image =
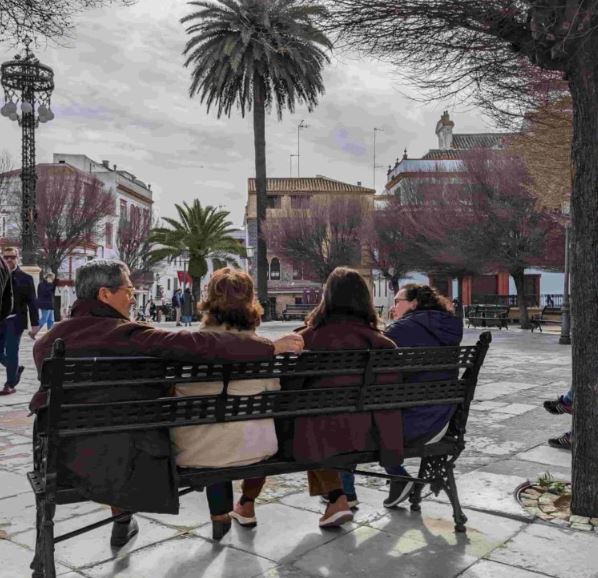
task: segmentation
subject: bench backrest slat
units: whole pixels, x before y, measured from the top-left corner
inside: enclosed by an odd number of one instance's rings
[[[418,405],[459,404],[462,424],[456,430],[463,431],[478,374],[490,341],[489,333],[484,333],[476,346],[422,348],[404,348],[396,350],[371,350],[308,352],[298,355],[288,354],[264,361],[223,363],[188,363],[144,357],[116,358],[66,358],[58,356],[45,361],[42,370],[42,385],[51,388],[47,433],[57,442],[61,438],[93,434],[144,430],[256,419],[289,417],[406,408]],[[175,397],[103,402],[76,402],[87,389],[91,393],[99,388],[137,385],[150,387],[154,395],[169,396],[174,384],[268,378],[279,377],[293,389],[269,391],[254,395],[230,395],[225,391],[218,395]],[[340,376],[356,377],[358,385],[335,387],[313,384],[314,378]],[[69,402],[64,404],[63,399],[69,389]]]

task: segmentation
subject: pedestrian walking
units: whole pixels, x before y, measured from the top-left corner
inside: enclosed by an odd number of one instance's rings
[[[13,297],[11,277],[11,272],[5,260],[0,256],[0,295],[1,299],[0,306],[0,323],[11,314],[13,307]]]
[[[0,325],[0,363],[6,367],[6,381],[0,395],[8,395],[14,393],[25,367],[19,364],[19,347],[22,334],[28,325],[28,314],[31,325],[30,337],[34,338],[40,328],[36,300],[36,296],[33,278],[21,270],[18,265],[19,257],[19,251],[15,248],[5,248],[3,256],[10,270],[13,292],[13,306],[11,314]]]
[[[38,286],[37,295],[37,305],[40,312],[39,314],[40,318],[40,329],[47,325],[47,330],[51,329],[55,321],[54,314],[54,295],[56,287],[56,281],[53,273],[48,273],[40,283]]]
[[[182,299],[182,321],[185,326],[191,326],[193,318],[195,311],[195,298],[191,292],[190,288],[186,288],[183,294]]]
[[[182,293],[180,288],[175,290],[172,299],[172,306],[175,312],[175,316],[176,326],[181,326],[181,321],[182,299]]]

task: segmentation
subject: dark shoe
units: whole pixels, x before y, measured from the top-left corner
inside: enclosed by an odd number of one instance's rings
[[[408,498],[414,486],[414,482],[395,480],[391,480],[389,494],[388,498],[383,501],[383,505],[388,508],[394,507]]]
[[[338,527],[345,523],[353,520],[353,514],[348,505],[346,496],[342,495],[334,503],[329,503],[324,514],[319,521],[319,526],[322,528],[331,528]]]
[[[225,514],[226,515],[217,515],[211,516],[212,522],[212,540],[220,540],[228,533],[231,528],[231,519],[229,515]]]
[[[15,388],[7,384],[4,387],[0,392],[0,396],[4,396],[12,394],[16,392]]]
[[[254,501],[246,501],[242,506],[240,502],[235,503],[234,509],[228,514],[232,519],[236,520],[240,525],[246,528],[251,528],[257,526],[257,521],[255,513]]]
[[[22,374],[25,368],[24,366],[18,366],[17,372],[17,376],[15,384],[13,384],[13,389],[17,385],[19,384]]]
[[[559,449],[572,450],[572,436],[570,431],[557,438],[548,439],[548,444],[552,447]]]
[[[114,547],[121,547],[128,543],[131,538],[137,534],[139,530],[138,525],[133,516],[129,522],[114,522],[113,524],[110,545]]]
[[[568,404],[563,401],[563,396],[559,396],[557,400],[545,401],[543,404],[544,409],[551,414],[555,415],[568,414],[572,414],[572,405]]]

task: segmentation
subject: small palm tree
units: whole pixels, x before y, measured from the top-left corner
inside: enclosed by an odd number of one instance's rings
[[[267,247],[261,231],[261,224],[265,220],[267,199],[265,127],[265,114],[275,103],[279,120],[285,107],[292,113],[296,102],[305,103],[310,111],[316,106],[318,95],[324,92],[321,67],[330,60],[322,49],[332,49],[331,41],[314,25],[314,19],[326,15],[324,7],[303,0],[216,0],[188,2],[198,9],[180,21],[190,24],[186,31],[190,37],[183,53],[188,57],[184,65],[192,68],[191,96],[198,95],[209,111],[212,105],[216,105],[218,117],[224,114],[230,117],[232,108],[236,105],[244,116],[246,110],[253,110],[257,205],[257,276],[258,298],[263,305],[267,300]]]
[[[179,219],[162,218],[170,227],[157,227],[152,229],[149,238],[151,242],[160,246],[151,252],[151,261],[156,262],[163,259],[171,260],[181,257],[187,250],[189,255],[189,263],[188,270],[193,282],[193,293],[197,303],[201,298],[201,278],[208,273],[208,257],[218,259],[220,263],[228,263],[234,266],[239,266],[233,256],[247,257],[244,246],[230,235],[235,230],[231,228],[232,222],[228,221],[229,212],[210,206],[203,207],[197,198],[190,207],[186,202],[183,206],[175,205]]]

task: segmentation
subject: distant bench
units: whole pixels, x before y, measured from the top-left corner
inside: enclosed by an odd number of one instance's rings
[[[542,331],[542,326],[548,324],[562,326],[562,311],[560,307],[553,307],[545,306],[539,315],[534,315],[530,321],[531,327],[531,332],[538,328],[541,333]]]
[[[313,304],[289,304],[284,308],[282,315],[283,320],[286,321],[292,319],[297,319],[304,320],[306,316],[310,313],[314,306]]]
[[[142,431],[270,418],[292,422],[297,417],[380,411],[413,407],[453,404],[457,407],[445,436],[437,442],[404,447],[404,457],[422,457],[417,479],[355,469],[359,464],[380,462],[378,449],[336,455],[320,462],[297,461],[285,451],[286,443],[280,439],[281,452],[268,460],[250,465],[213,468],[179,469],[176,477],[180,495],[214,483],[312,470],[336,468],[374,477],[414,481],[415,485],[410,497],[411,509],[419,512],[423,486],[427,484],[436,495],[443,489],[451,502],[456,532],[464,532],[467,519],[460,506],[454,475],[454,464],[465,446],[466,424],[479,373],[491,341],[490,332],[483,332],[476,345],[464,346],[341,351],[306,351],[299,355],[286,354],[267,360],[248,362],[184,362],[148,357],[109,357],[67,358],[63,340],[55,340],[51,358],[44,361],[41,373],[41,389],[50,393],[47,406],[38,411],[34,431],[34,469],[28,477],[36,498],[36,540],[33,578],[56,578],[54,548],[55,544],[112,522],[120,516],[107,518],[58,536],[54,534],[55,506],[90,501],[83,493],[60,477],[58,458],[61,445],[67,440],[120,432]],[[127,387],[156,386],[164,389],[164,398],[108,402],[73,402],[70,397],[97,389],[116,388],[124,383]],[[252,395],[229,395],[228,386],[232,380],[280,378],[283,389]],[[176,384],[215,381],[223,381],[223,392],[213,395],[172,397],[167,394]],[[354,385],[310,387],[313,378],[346,376],[355,378]],[[379,377],[397,375],[393,383],[379,384]],[[418,381],[421,372],[436,375],[431,381]]]
[[[504,328],[508,329],[509,325],[509,307],[498,305],[471,305],[466,310],[466,319],[469,327],[497,327],[500,329]]]

